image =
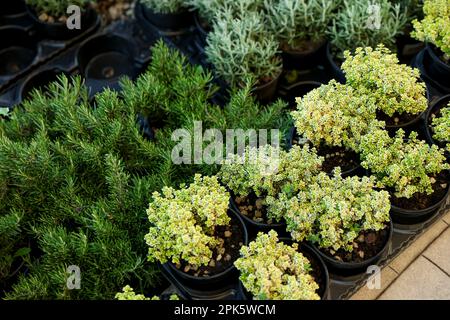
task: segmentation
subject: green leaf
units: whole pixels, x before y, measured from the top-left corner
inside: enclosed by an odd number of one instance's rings
[[[15,252],[14,257],[23,257],[27,255],[31,252],[31,248],[27,247],[23,247],[16,251],[16,254]]]

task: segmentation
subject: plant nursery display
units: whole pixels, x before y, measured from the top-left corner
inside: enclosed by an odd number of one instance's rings
[[[45,23],[66,22],[67,18],[67,8],[71,5],[75,5],[82,8],[86,8],[91,1],[92,0],[26,0],[26,4],[34,10],[37,14],[40,20]]]
[[[445,96],[440,99],[434,103],[434,104],[428,111],[426,117],[425,126],[426,132],[426,137],[429,143],[433,144],[437,144],[438,146],[446,148],[446,152],[450,152],[450,96]]]
[[[354,55],[348,51],[344,53],[345,59],[342,68],[346,78],[346,83],[356,89],[362,95],[366,94],[372,98],[377,108],[379,119],[385,121],[388,127],[398,127],[410,125],[417,122],[423,112],[427,109],[428,105],[426,94],[426,87],[424,83],[420,81],[420,77],[419,70],[399,63],[397,56],[393,54],[383,45],[379,45],[376,49],[370,47],[362,48],[356,48]]]
[[[144,13],[144,17],[154,25],[161,28],[166,29],[180,29],[186,27],[190,24],[191,20],[191,15],[188,10],[186,4],[184,0],[138,0],[137,6],[142,8]]]
[[[351,263],[364,261],[377,255],[384,249],[389,237],[390,205],[388,192],[375,190],[376,183],[374,177],[342,177],[338,168],[332,177],[323,172],[317,175],[309,186],[294,195],[283,193],[279,195],[272,205],[273,215],[283,217],[287,224],[287,229],[291,234],[293,239],[299,241],[306,239],[316,245],[322,252],[336,260]]]
[[[287,152],[267,145],[259,148],[253,148],[247,147],[243,155],[231,155],[224,162],[218,174],[221,180],[232,192],[232,203],[245,220],[261,229],[268,229],[272,227],[280,227],[281,218],[272,216],[272,209],[267,206],[267,201],[276,196],[283,190],[293,193],[305,188],[314,175],[319,172],[323,159],[316,154],[314,149],[310,149],[309,146],[295,146]]]
[[[240,279],[244,287],[252,296],[256,300],[318,300],[321,298],[317,293],[319,287],[314,276],[314,271],[311,263],[302,253],[298,251],[298,246],[295,242],[290,246],[279,241],[277,233],[272,229],[268,234],[259,233],[256,239],[245,246],[241,248],[241,256],[235,263],[236,267],[240,272]]]
[[[137,294],[133,291],[135,290],[128,285],[124,287],[122,292],[118,292],[115,297],[118,300],[160,300],[160,297],[156,296],[149,298],[142,294]],[[169,300],[179,300],[179,297],[174,294],[169,297]]]

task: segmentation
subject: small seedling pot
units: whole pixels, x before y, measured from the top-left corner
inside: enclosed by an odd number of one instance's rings
[[[314,249],[320,256],[323,260],[327,266],[329,271],[337,275],[344,276],[350,276],[366,272],[368,267],[372,265],[376,265],[380,260],[386,257],[389,252],[391,244],[393,231],[393,224],[391,220],[388,227],[388,235],[385,240],[384,244],[382,248],[377,254],[370,258],[360,262],[346,262],[340,261],[322,252],[317,246],[313,245],[312,246]]]
[[[67,73],[57,68],[53,69],[49,69],[38,72],[31,75],[23,82],[20,88],[20,95],[21,101],[25,100],[25,99],[29,98],[34,89],[44,89],[52,82],[56,81],[58,78],[58,76],[63,74],[68,75]]]
[[[76,37],[81,35],[86,30],[91,26],[94,25],[99,18],[95,10],[89,7],[82,11],[81,18],[81,29],[73,29],[71,30],[68,28],[66,23],[60,22],[49,23],[41,21],[37,12],[31,6],[27,6],[27,10],[29,15],[33,20],[37,27],[42,37],[54,40],[68,40]]]
[[[27,69],[35,60],[39,52],[38,45],[38,39],[23,29],[18,27],[2,27],[0,30],[0,37],[1,41],[0,48],[0,78],[5,77],[13,77]]]
[[[450,182],[447,182],[446,192],[444,196],[437,202],[427,208],[420,210],[413,210],[401,208],[391,204],[391,216],[394,222],[400,224],[407,225],[411,225],[425,222],[432,218],[434,215],[441,207],[449,196],[450,190],[449,186]]]
[[[438,56],[442,54],[438,48],[431,44],[427,44],[426,49],[428,53],[431,58],[428,68],[428,75],[434,80],[442,85],[446,87],[450,87],[450,65],[441,60]]]
[[[182,285],[194,290],[210,290],[228,286],[230,283],[237,282],[238,274],[237,270],[233,264],[223,271],[219,273],[211,275],[207,277],[197,277],[189,274],[179,269],[171,262],[167,262],[165,265],[173,277]],[[248,245],[248,234],[246,226],[240,216],[232,210],[228,210],[228,215],[237,222],[242,231],[243,237],[243,245]]]
[[[286,96],[285,100],[287,101],[291,109],[294,110],[296,109],[296,101],[295,101],[297,97],[302,97],[311,91],[318,88],[322,85],[322,83],[314,81],[302,81],[294,84],[286,88]]]
[[[321,300],[326,300],[330,299],[330,292],[329,288],[330,282],[328,269],[324,261],[318,253],[312,247],[305,243],[301,243],[303,244],[299,244],[299,251],[310,261],[312,265],[316,267],[320,276],[320,279],[316,279],[319,285],[319,289],[318,294],[321,298]],[[244,300],[253,300],[252,294],[247,291],[240,280],[238,289],[241,297]],[[280,241],[290,246],[293,242],[291,238],[280,238]]]
[[[449,105],[450,101],[450,95],[447,95],[442,97],[434,103],[431,106],[427,111],[425,116],[424,131],[425,137],[427,142],[431,145],[435,144],[439,146],[440,147],[445,147],[445,143],[434,140],[432,130],[431,131],[432,120],[431,116],[439,110]]]
[[[136,6],[136,10],[141,10],[145,19],[153,25],[159,28],[166,30],[178,30],[183,29],[191,25],[193,20],[192,16],[192,12],[187,10],[183,10],[177,13],[166,13],[168,14],[157,13],[140,2],[137,2]]]
[[[14,0],[8,2],[8,5],[3,5],[0,12],[0,17],[5,18],[13,19],[17,17],[21,16],[27,12],[26,6],[24,1],[22,0]]]
[[[255,95],[259,102],[264,103],[269,103],[274,100],[273,99],[275,95],[281,75],[281,71],[279,74],[270,81],[262,85],[255,87],[251,92]]]
[[[325,55],[326,41],[322,41],[314,47],[304,51],[292,50],[283,50],[282,53],[283,65],[284,69],[293,70],[291,69],[302,70],[313,69],[317,65],[324,59]]]
[[[88,86],[92,86],[96,87],[90,89],[97,93],[104,87],[109,87],[115,89],[119,89],[119,81],[121,77],[126,76],[133,79],[139,74],[139,68],[134,60],[137,55],[136,45],[124,37],[114,34],[108,33],[92,37],[84,42],[80,47],[77,54],[77,61],[81,74],[86,78]]]
[[[341,68],[338,65],[332,53],[331,46],[330,42],[328,42],[326,46],[326,57],[327,63],[330,69],[331,74],[337,81],[341,83],[345,83],[346,81],[345,75]]]

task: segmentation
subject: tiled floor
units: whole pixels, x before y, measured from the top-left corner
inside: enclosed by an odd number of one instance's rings
[[[381,275],[381,289],[370,289],[366,287],[361,288],[351,299],[359,300],[388,299],[450,299],[450,211],[449,211],[420,236],[404,251],[382,270]]]

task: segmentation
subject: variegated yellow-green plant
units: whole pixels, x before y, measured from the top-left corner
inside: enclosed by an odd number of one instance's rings
[[[216,227],[227,225],[230,221],[227,211],[229,203],[229,195],[224,187],[220,185],[216,177],[204,177],[196,175],[193,183],[188,186],[183,186],[177,190],[170,187],[164,187],[161,194],[157,192],[153,192],[153,199],[147,211],[148,217],[151,224],[149,232],[145,237],[146,242],[149,247],[148,257],[150,261],[158,261],[162,263],[169,261],[178,264],[182,260],[194,266],[207,265],[211,260],[214,248],[220,243],[214,233]]]
[[[376,117],[376,107],[375,100],[370,96],[362,93],[350,86],[337,83],[334,79],[329,83],[311,91],[302,98],[297,98],[297,110],[291,113],[294,120],[297,132],[310,141],[316,146],[323,144],[330,146],[342,147],[349,148],[355,151],[359,151],[359,145],[362,135],[366,134],[370,123],[375,121]]]
[[[362,166],[370,170],[377,178],[379,187],[386,187],[392,189],[396,197],[401,197],[410,198],[416,193],[421,193],[432,194],[433,190],[432,186],[435,181],[433,176],[450,167],[444,155],[444,150],[439,148],[435,145],[430,146],[423,141],[417,139],[417,132],[412,132],[407,140],[402,129],[398,130],[395,137],[391,138],[386,130],[375,128],[361,140],[361,151]]]
[[[146,297],[142,294],[137,294],[135,293],[133,288],[128,285],[126,285],[123,289],[123,291],[116,294],[115,297],[118,300],[136,300],[134,301],[141,300],[160,300],[160,297],[156,296],[154,296],[151,298]],[[169,300],[179,300],[179,298],[176,294],[172,294],[169,298]]]
[[[441,142],[446,143],[446,147],[447,151],[450,151],[450,104],[446,107],[441,109],[441,113],[439,117],[435,117],[432,121],[432,127],[434,134],[433,133],[433,138]]]
[[[241,256],[235,263],[236,268],[240,271],[240,279],[243,285],[255,300],[319,300],[320,298],[316,291],[319,287],[311,273],[312,269],[311,264],[307,258],[298,251],[298,245],[294,243],[291,247],[278,241],[278,235],[273,229],[267,234],[259,233],[256,239],[247,246],[241,247]]]
[[[287,225],[287,229],[295,240],[301,241],[306,239],[315,243],[321,248],[325,248],[337,250],[342,249],[349,251],[353,250],[353,242],[362,230],[372,230],[377,231],[385,228],[390,219],[389,213],[390,207],[389,194],[385,191],[375,191],[375,177],[366,177],[360,178],[356,176],[344,178],[340,176],[340,169],[336,169],[334,177],[329,177],[324,171],[317,176],[307,189],[301,191],[294,197],[282,193],[275,199],[269,203],[274,213],[285,218]]]
[[[424,19],[420,21],[414,19],[413,24],[414,30],[411,34],[411,36],[419,40],[429,42],[433,44],[443,52],[448,63],[450,56],[450,0],[425,0],[423,8],[424,15]]]
[[[361,95],[368,95],[375,99],[375,103],[378,109],[390,116],[397,112],[399,114],[405,113],[414,114],[418,114],[426,110],[428,105],[425,93],[426,89],[425,84],[420,81],[420,75],[419,70],[410,67],[404,64],[400,64],[396,55],[392,53],[384,45],[379,45],[375,50],[370,47],[357,48],[354,54],[348,51],[344,52],[345,60],[341,67],[346,77],[346,83],[354,88]]]

